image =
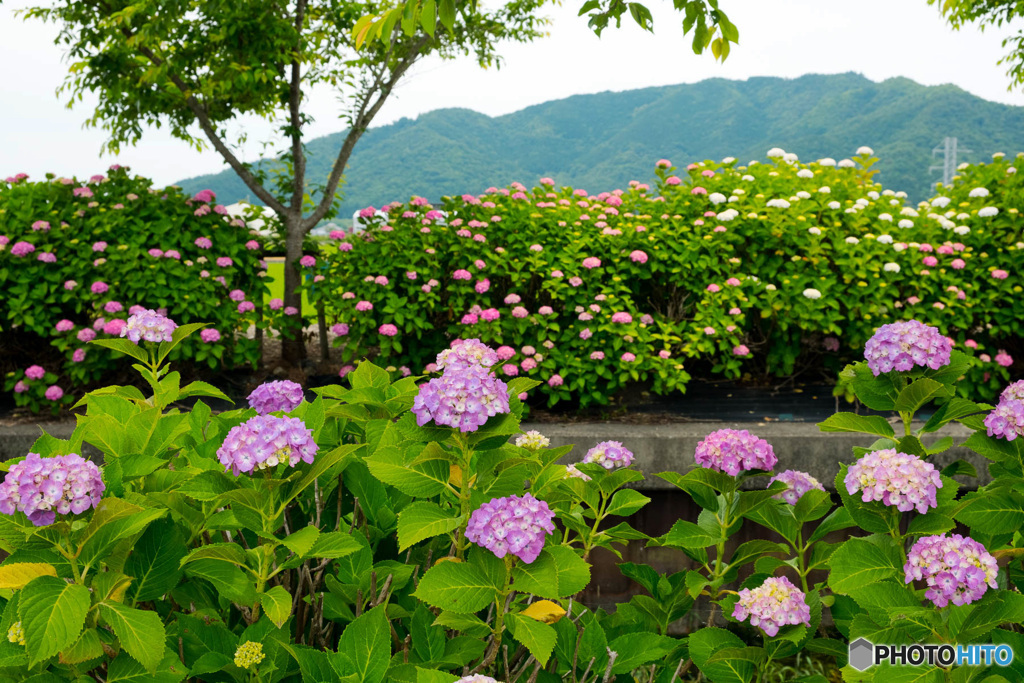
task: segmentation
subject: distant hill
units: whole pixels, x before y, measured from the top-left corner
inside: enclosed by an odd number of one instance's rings
[[[342,218],[363,207],[420,195],[432,199],[520,181],[531,186],[540,176],[553,176],[557,182],[598,192],[625,186],[630,179],[650,180],[655,160],[665,157],[678,164],[735,155],[742,162],[765,158],[765,152],[776,145],[799,155],[802,160],[851,156],[860,145],[870,145],[881,159],[878,179],[888,188],[907,191],[914,200],[926,197],[938,176],[929,172],[933,148],[949,135],[974,153],[960,161],[981,161],[1000,150],[1009,154],[1024,150],[1024,109],[983,100],[951,85],[924,86],[903,77],[875,83],[856,73],[833,75],[809,75],[794,79],[754,78],[744,81],[712,79],[693,84],[574,96],[493,118],[466,109],[444,109],[369,130],[358,144],[345,178]],[[253,196],[231,170],[179,181],[188,192],[211,188],[224,204]],[[337,133],[309,141],[309,178],[325,180],[345,134]]]

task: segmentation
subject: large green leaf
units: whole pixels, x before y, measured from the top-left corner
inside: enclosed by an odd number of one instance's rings
[[[679,642],[671,638],[653,633],[628,633],[615,638],[606,646],[618,655],[613,666],[612,672],[616,674],[628,674],[633,670],[647,663],[660,659],[673,650]]]
[[[710,661],[715,652],[725,649],[742,649],[745,645],[739,637],[723,629],[714,627],[706,627],[698,630],[691,634],[688,643],[690,656],[699,669],[713,683],[750,683],[756,667],[749,661],[741,659]]]
[[[571,548],[556,545],[545,548],[535,561],[529,564],[521,562],[517,563],[513,570],[513,587],[518,591],[532,594],[544,598],[555,599],[567,597],[577,594],[589,584],[591,576],[590,565],[575,553]]]
[[[505,623],[511,631],[514,638],[527,648],[527,649],[541,665],[545,666],[550,658],[557,640],[557,635],[555,630],[552,626],[519,614],[506,614]]]
[[[179,564],[187,551],[184,537],[178,525],[169,519],[162,519],[151,524],[133,546],[124,568],[125,573],[134,578],[130,591],[135,601],[149,601],[160,597],[176,586],[182,574]]]
[[[260,597],[260,601],[267,615],[275,625],[279,628],[287,621],[291,613],[292,601],[292,597],[284,587],[279,585],[271,588],[263,593]]]
[[[606,514],[621,516],[628,516],[634,514],[650,502],[650,498],[633,489],[620,489],[614,494],[606,510]]]
[[[162,508],[145,509],[118,498],[104,498],[96,508],[88,525],[75,536],[75,542],[79,549],[78,556],[79,561],[93,566],[98,559],[106,555],[118,542],[141,532],[151,523],[167,514],[167,510]]]
[[[345,663],[344,674],[355,674],[355,680],[359,683],[381,683],[387,671],[391,656],[391,630],[386,614],[386,605],[381,605],[364,614],[344,628],[338,646],[338,655]]]
[[[433,497],[445,490],[450,474],[450,463],[443,459],[426,460],[414,465],[407,464],[404,452],[399,447],[387,446],[377,450],[373,455],[364,461],[372,474],[383,483],[393,486],[406,495],[423,498]]]
[[[250,606],[255,602],[256,594],[252,578],[237,566],[224,560],[208,558],[188,563],[185,567],[186,574],[209,581],[214,586],[215,590],[228,599],[238,604]]]
[[[423,501],[417,501],[404,508],[398,517],[398,527],[397,532],[400,552],[420,541],[450,532],[460,527],[465,519],[452,510],[444,510],[435,503]]]
[[[29,656],[31,665],[49,658],[76,642],[80,636],[91,600],[90,592],[85,586],[68,583],[62,579],[44,575],[30,582],[21,590],[18,611],[26,639],[26,650]]]
[[[414,595],[429,605],[454,612],[473,613],[485,608],[494,601],[499,588],[485,575],[483,571],[472,565],[460,562],[444,561],[428,570],[421,579]]]
[[[902,562],[898,550],[887,537],[874,537],[870,540],[863,538],[852,538],[843,543],[831,556],[829,560],[830,573],[828,582],[834,593],[847,594],[869,583],[893,579],[902,574]]]
[[[157,666],[155,671],[150,671],[134,660],[128,657],[119,656],[110,662],[106,679],[107,683],[179,683],[184,680],[189,671],[181,662],[177,655],[168,649],[164,648],[162,657]]]
[[[865,433],[890,438],[895,436],[894,429],[884,417],[876,416],[864,416],[846,412],[838,412],[817,425],[822,432],[846,432]]]
[[[141,664],[149,673],[154,673],[159,665],[164,655],[166,635],[162,621],[156,612],[132,608],[120,603],[106,601],[99,604],[100,612],[103,619],[112,629],[125,651]]]
[[[895,403],[895,410],[902,412],[915,412],[936,397],[947,395],[949,390],[945,385],[930,378],[919,378],[908,385],[900,391]]]
[[[973,529],[978,529],[989,534],[1013,533],[1024,526],[1024,495],[1012,489],[1002,488],[993,490],[985,489],[970,493],[964,497],[959,510],[955,515],[957,520]]]

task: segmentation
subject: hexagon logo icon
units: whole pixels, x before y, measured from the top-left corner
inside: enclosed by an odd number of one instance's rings
[[[873,647],[872,643],[863,638],[859,638],[849,644],[848,653],[848,658],[850,666],[858,671],[864,671],[874,665]]]

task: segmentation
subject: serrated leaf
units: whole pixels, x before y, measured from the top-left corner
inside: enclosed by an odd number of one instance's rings
[[[25,563],[5,563],[0,566],[0,589],[18,589],[22,588],[34,579],[43,576],[57,577],[56,568],[47,563],[23,562]]]
[[[573,550],[565,546],[551,546],[544,549],[539,557],[532,564],[517,563],[512,572],[514,590],[534,594],[539,597],[552,599],[565,598],[580,592],[589,584],[591,576],[590,565],[576,554]]]
[[[549,600],[539,600],[533,602],[519,613],[525,616],[547,624],[552,624],[556,623],[566,614],[566,610],[556,603]]]
[[[117,602],[102,602],[99,607],[102,618],[111,627],[125,651],[151,673],[155,672],[164,655],[166,632],[157,612],[135,609]]]
[[[547,624],[519,614],[507,614],[504,621],[511,631],[514,638],[526,647],[527,649],[541,665],[545,666],[550,658],[557,640],[557,635],[555,629]]]
[[[21,590],[18,611],[26,639],[26,650],[29,656],[30,666],[55,655],[77,641],[81,633],[91,600],[87,587],[77,584],[70,584],[56,577],[42,576],[29,583]]]
[[[478,568],[467,563],[443,562],[429,569],[420,581],[414,595],[429,605],[454,612],[465,613],[474,613],[486,607],[494,601],[498,589],[488,577]]]
[[[271,588],[263,593],[260,597],[260,601],[267,615],[274,624],[280,629],[291,615],[292,597],[284,587],[279,585]]]
[[[893,428],[885,418],[878,416],[864,416],[846,412],[838,412],[817,425],[822,432],[848,432],[872,434],[883,437],[891,438],[895,436],[895,432]]]
[[[435,503],[422,501],[418,501],[409,505],[399,514],[397,532],[400,552],[404,552],[409,547],[423,540],[453,531],[461,526],[464,520],[463,516],[455,516],[455,511],[447,511],[442,509]]]

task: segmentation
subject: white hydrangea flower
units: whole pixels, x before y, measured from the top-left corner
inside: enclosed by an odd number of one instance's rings
[[[853,236],[849,236],[844,239],[847,244],[854,245],[858,244],[860,240],[856,237]]]
[[[873,149],[867,146],[862,146],[858,148],[857,153],[859,155],[873,155],[874,153]]]
[[[978,216],[983,218],[996,216],[999,212],[998,208],[994,207],[984,207],[978,211]]]
[[[895,197],[904,199],[908,196],[906,192],[902,191],[898,191],[894,193]]]
[[[969,163],[965,162],[958,165],[957,168],[958,171],[962,171],[968,169],[969,167]]]
[[[794,153],[785,153],[783,156],[783,160],[790,165],[795,164],[798,160],[798,156]]]
[[[888,203],[892,206],[901,206],[902,204],[901,200],[895,199],[891,199]]]
[[[858,198],[855,202],[855,204],[861,207],[866,207],[870,205],[870,201],[864,198]]]
[[[721,163],[724,164],[731,164],[735,162],[737,160],[733,157],[730,156],[723,158]]]
[[[877,240],[879,243],[886,244],[892,244],[893,240],[892,236],[888,234],[883,234],[878,237]]]
[[[810,299],[820,299],[822,295],[820,291],[814,288],[808,288],[803,291],[803,296]]]
[[[784,150],[777,147],[773,147],[768,150],[766,155],[770,158],[782,158],[786,154]]]
[[[911,217],[915,217],[913,218],[919,217],[919,213],[912,208],[908,207],[904,207],[901,211],[901,215]]]
[[[814,172],[809,169],[804,168],[798,171],[796,175],[800,178],[814,178]]]
[[[739,195],[743,195],[745,194],[745,190],[741,188],[736,188],[738,189],[734,189],[732,194]]]
[[[982,187],[978,187],[973,189],[969,193],[969,197],[974,198],[980,198],[989,196],[989,192],[986,188]]]
[[[883,266],[883,270],[887,272],[899,273],[901,269],[900,265],[894,262],[888,262]]]
[[[820,236],[822,233],[821,229],[817,227],[812,227],[808,229],[809,233],[816,236]]]
[[[766,290],[769,291],[776,291],[777,287],[773,284],[769,284],[767,285],[766,286]]]
[[[931,205],[935,207],[940,209],[944,208],[949,204],[951,200],[949,197],[942,196],[936,198],[931,201]]]
[[[855,167],[855,163],[849,159],[843,159],[838,162],[838,168],[851,168]]]
[[[841,206],[840,202],[836,201],[830,201],[827,206],[831,209],[833,210],[837,210],[842,207]]]
[[[914,226],[914,222],[908,219],[903,219],[898,222],[898,227],[905,229],[911,228]]]
[[[876,191],[872,190],[867,193],[869,198],[873,200],[877,200],[880,199],[880,194]]]
[[[760,164],[760,161],[758,160],[751,160],[748,164],[748,166],[754,166]]]
[[[768,173],[769,177],[776,177],[779,175],[778,172],[774,171],[772,171]]]
[[[726,202],[726,198],[723,194],[716,192],[709,194],[708,197],[709,200],[712,204],[717,205]]]
[[[731,221],[736,218],[740,213],[734,209],[730,208],[724,211],[720,212],[716,217],[718,221],[723,222],[727,222]]]
[[[897,243],[893,245],[893,249],[898,252],[900,252],[904,251],[907,247],[905,244],[901,243]]]
[[[1016,167],[1010,166],[1012,167],[1007,168],[1006,173],[1009,174],[1015,174],[1017,171]]]
[[[883,190],[882,195],[885,196],[891,196],[895,195],[895,191],[894,191],[890,189],[885,189],[887,190]]]
[[[961,212],[963,213],[958,213],[956,217],[957,219],[962,221],[967,220],[971,218],[971,215],[967,213]]]
[[[940,216],[937,220],[942,228],[946,230],[951,230],[955,227],[955,223],[945,218]]]
[[[878,217],[879,220],[888,222],[892,222],[893,218],[891,214],[887,213],[881,213]]]
[[[818,189],[818,193],[826,194],[830,194],[832,189],[828,186],[823,186]]]
[[[751,219],[755,219],[759,218],[757,212],[752,212],[748,213],[747,218]]]
[[[967,226],[959,226],[954,229],[955,234],[960,235],[965,235],[970,233],[970,228]]]
[[[811,197],[810,193],[809,193],[805,191],[799,191],[796,193],[796,197],[800,199],[808,199]]]
[[[739,201],[738,197],[734,195],[733,195],[728,198],[728,202],[732,203],[735,202]]]
[[[753,182],[756,178],[752,175],[746,174],[748,175],[743,175],[741,179],[744,181],[749,182]]]
[[[827,167],[835,167],[836,163],[835,159],[826,157],[818,160],[817,163],[822,166]]]
[[[854,207],[847,208],[845,211],[846,214],[855,214],[859,211],[857,206],[852,206]]]
[[[781,198],[777,198],[767,201],[767,207],[786,209],[790,208],[791,205],[789,201]]]
[[[992,157],[994,160],[998,160],[1003,158],[1005,157],[1005,153],[1001,152],[995,152],[997,153],[993,153]]]

